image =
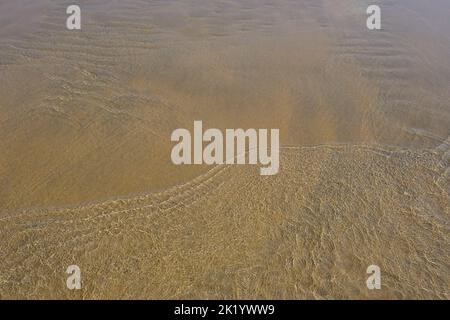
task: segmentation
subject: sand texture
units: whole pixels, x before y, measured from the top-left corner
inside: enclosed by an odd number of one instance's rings
[[[82,30],[66,30],[66,8],[75,1],[57,0],[0,0],[0,298],[43,299],[151,298],[266,299],[402,299],[450,299],[450,1],[382,0],[382,31],[369,31],[366,27],[366,9],[371,0],[165,0],[77,1],[82,9]],[[202,120],[207,128],[280,128],[280,174],[262,177],[257,166],[175,166],[170,159],[172,131],[178,128],[192,129],[193,120]],[[68,265],[78,265],[82,271],[82,290],[70,291],[66,287]],[[383,289],[371,291],[366,286],[368,265],[380,265]]]

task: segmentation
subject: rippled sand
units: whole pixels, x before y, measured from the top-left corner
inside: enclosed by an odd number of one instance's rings
[[[287,0],[82,1],[82,32],[65,30],[65,9],[72,1],[0,1],[0,298],[357,298],[449,298],[450,268],[450,192],[450,37],[450,3],[438,0],[431,5],[416,1],[381,1],[383,31],[371,32],[365,28],[367,1]],[[256,167],[175,167],[170,160],[170,133],[177,128],[191,128],[194,120],[203,120],[206,127],[231,128],[281,128],[281,173],[273,177],[261,177]],[[81,266],[83,290],[67,291],[65,269],[73,264]],[[373,263],[381,267],[382,290],[368,291],[366,268]]]
[[[250,170],[245,167],[218,167],[188,183],[163,192],[128,200],[119,200],[74,209],[58,210],[44,210],[4,216],[0,221],[3,254],[1,259],[2,281],[1,293],[3,297],[62,298],[243,298],[448,298],[449,184],[442,174],[445,169],[438,155],[430,152],[396,151],[372,147],[350,146],[321,146],[308,148],[283,148],[281,155],[283,170],[276,178],[260,177],[258,169]],[[75,262],[82,270],[84,289],[75,293],[65,289],[64,269]],[[377,292],[367,291],[365,269],[372,264],[378,264],[383,271],[383,289]]]

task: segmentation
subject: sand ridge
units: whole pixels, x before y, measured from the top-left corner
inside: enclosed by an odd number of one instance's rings
[[[68,0],[0,1],[0,298],[140,298],[276,298],[280,299],[369,298],[449,298],[450,95],[450,40],[448,36],[450,7],[448,1],[438,0],[426,5],[421,0],[378,1],[383,11],[382,31],[369,33],[365,27],[365,10],[370,1],[298,0],[167,0],[82,1],[82,32],[68,32],[64,27]],[[190,127],[195,119],[212,128],[280,128],[281,148],[280,173],[273,177],[261,177],[256,166],[174,166],[170,159],[170,134],[177,128]],[[74,263],[82,268],[83,290],[67,291],[65,269]],[[382,291],[367,291],[366,268],[375,263],[382,269]]]

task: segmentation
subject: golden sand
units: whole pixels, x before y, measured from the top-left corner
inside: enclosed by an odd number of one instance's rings
[[[450,298],[449,180],[450,170],[450,42],[449,1],[380,1],[383,14],[381,31],[368,31],[365,26],[367,1],[301,0],[257,0],[82,1],[82,31],[67,31],[65,10],[73,1],[0,1],[0,298],[301,298],[442,298]],[[211,128],[280,128],[280,174],[262,178],[254,166],[174,166],[170,159],[172,130],[192,126],[193,120],[201,120]],[[71,291],[66,288],[66,267],[75,264],[81,267],[83,290]],[[382,272],[382,290],[369,291],[366,286],[366,267],[379,264]]]

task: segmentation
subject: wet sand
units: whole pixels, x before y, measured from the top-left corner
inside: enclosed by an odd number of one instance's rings
[[[450,266],[449,237],[450,85],[450,4],[437,0],[431,5],[416,1],[381,1],[383,30],[370,32],[365,26],[367,1],[289,0],[165,1],[82,1],[82,31],[65,30],[65,10],[70,1],[0,1],[0,202],[0,298],[277,298],[288,299],[321,298],[449,298]],[[176,128],[191,128],[194,120],[202,120],[209,128],[279,128],[282,146],[280,175],[262,178],[252,166],[232,167],[174,166],[170,159],[170,134]],[[82,268],[83,290],[67,291],[65,269],[74,263]],[[382,269],[382,291],[368,291],[366,268],[375,263]]]

